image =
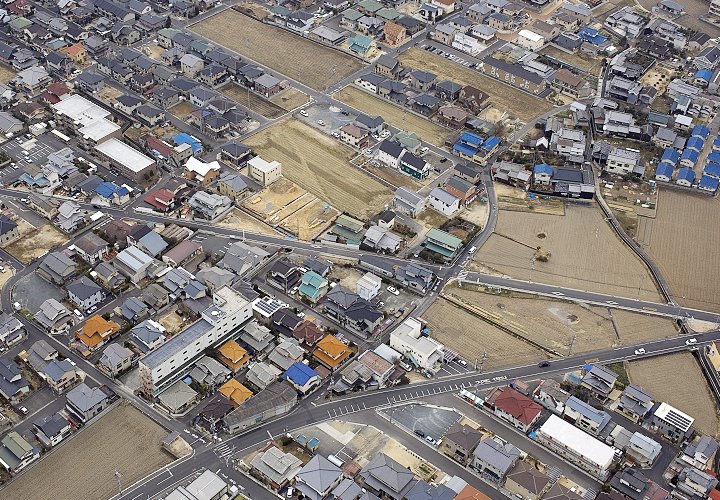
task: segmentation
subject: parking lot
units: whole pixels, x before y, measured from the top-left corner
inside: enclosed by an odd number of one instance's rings
[[[40,309],[40,305],[46,300],[52,298],[61,301],[65,298],[64,292],[58,287],[47,282],[35,273],[29,273],[18,281],[15,286],[13,292],[13,299],[19,302],[23,308],[34,313]]]
[[[409,432],[415,433],[419,437],[424,438],[429,437],[436,441],[440,440],[445,433],[457,422],[462,418],[462,415],[453,409],[431,406],[420,404],[411,404],[382,410],[383,414],[390,419],[392,423]]]
[[[17,138],[11,139],[1,146],[0,149],[12,158],[18,168],[16,169],[4,169],[3,174],[19,170],[31,163],[41,165],[46,161],[49,154],[59,149],[53,144],[37,138],[28,139],[25,136]]]
[[[339,134],[339,129],[343,126],[354,121],[356,115],[352,114],[342,114],[342,109],[333,106],[319,105],[313,105],[303,108],[308,115],[308,117],[298,113],[297,118],[311,126],[320,130],[328,134],[335,132]],[[318,121],[322,121],[325,125],[320,125]]]

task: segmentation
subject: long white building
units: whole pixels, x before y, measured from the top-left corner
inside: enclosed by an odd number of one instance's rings
[[[144,391],[147,397],[153,397],[160,393],[189,372],[193,365],[208,349],[215,348],[229,339],[240,334],[241,328],[253,318],[251,302],[234,290],[226,286],[213,292],[213,305],[202,311],[201,318],[139,361],[139,371]]]

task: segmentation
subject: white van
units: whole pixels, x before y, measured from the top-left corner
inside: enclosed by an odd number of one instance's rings
[[[74,309],[74,311],[73,312],[80,321],[84,320],[84,316],[82,314],[78,309]]]
[[[477,249],[477,247],[476,246],[472,246],[469,250],[469,254],[474,254]]]

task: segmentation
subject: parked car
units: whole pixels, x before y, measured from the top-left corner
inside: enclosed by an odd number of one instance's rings
[[[309,115],[308,113],[305,109],[301,109],[299,113],[303,116],[306,117],[310,116]]]
[[[323,126],[325,126],[325,122],[323,120],[319,120],[317,121],[318,125]]]
[[[417,429],[413,432],[418,436],[424,438],[425,436],[425,434],[422,430],[418,429]]]
[[[391,286],[388,286],[387,289],[388,292],[394,295],[399,295],[399,291],[395,288]]]

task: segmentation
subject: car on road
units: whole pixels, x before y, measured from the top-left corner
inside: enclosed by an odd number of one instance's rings
[[[399,296],[399,291],[394,287],[390,286],[388,286],[386,290],[390,293],[397,296],[398,294]]]
[[[456,361],[458,362],[457,363],[464,367],[467,367],[468,365],[468,364],[465,360],[460,359]]]
[[[19,408],[20,412],[24,415],[27,415],[28,413],[28,409],[25,407],[23,406]]]
[[[640,349],[636,349],[634,352],[635,355],[642,355],[646,354],[647,351],[643,348],[638,348]]]
[[[317,124],[321,126],[325,126],[325,122],[324,121],[320,119],[321,120],[317,120]]]
[[[605,302],[608,304],[611,305],[618,305],[618,303],[614,301],[609,300]]]
[[[343,109],[342,111],[341,109],[341,114],[345,116],[349,116],[349,112],[345,109]]]
[[[550,362],[548,361],[543,361],[538,364],[538,367],[542,368],[546,368],[550,366]]]
[[[564,293],[557,291],[555,291],[550,293],[554,294],[552,295],[560,296],[564,296]]]
[[[309,116],[308,112],[304,109],[301,109],[299,113],[301,113],[299,114],[305,117],[307,117]]]
[[[332,131],[331,136],[335,138],[339,138],[340,136],[341,135],[337,132],[333,132]]]
[[[29,204],[30,203],[28,198],[21,198],[21,200],[20,201],[25,204]]]
[[[422,438],[424,438],[425,437],[425,433],[421,430],[420,429],[416,429],[414,432],[416,435]]]
[[[474,254],[477,249],[477,247],[476,246],[472,246],[469,250],[469,254]]]
[[[425,439],[428,443],[434,446],[437,444],[436,440],[430,436],[426,436]]]
[[[14,170],[18,170],[19,168],[14,162],[11,166],[12,169]]]
[[[443,157],[442,159],[441,157],[440,163],[445,163],[449,160],[445,157]]]
[[[303,312],[299,312],[297,315],[300,319],[305,318],[306,314]]]
[[[686,339],[685,345],[690,346],[690,345],[694,345],[697,343],[697,339],[696,338],[692,338],[687,340]]]
[[[73,313],[74,313],[77,318],[81,321],[84,320],[84,316],[80,312],[78,309],[74,309]]]

